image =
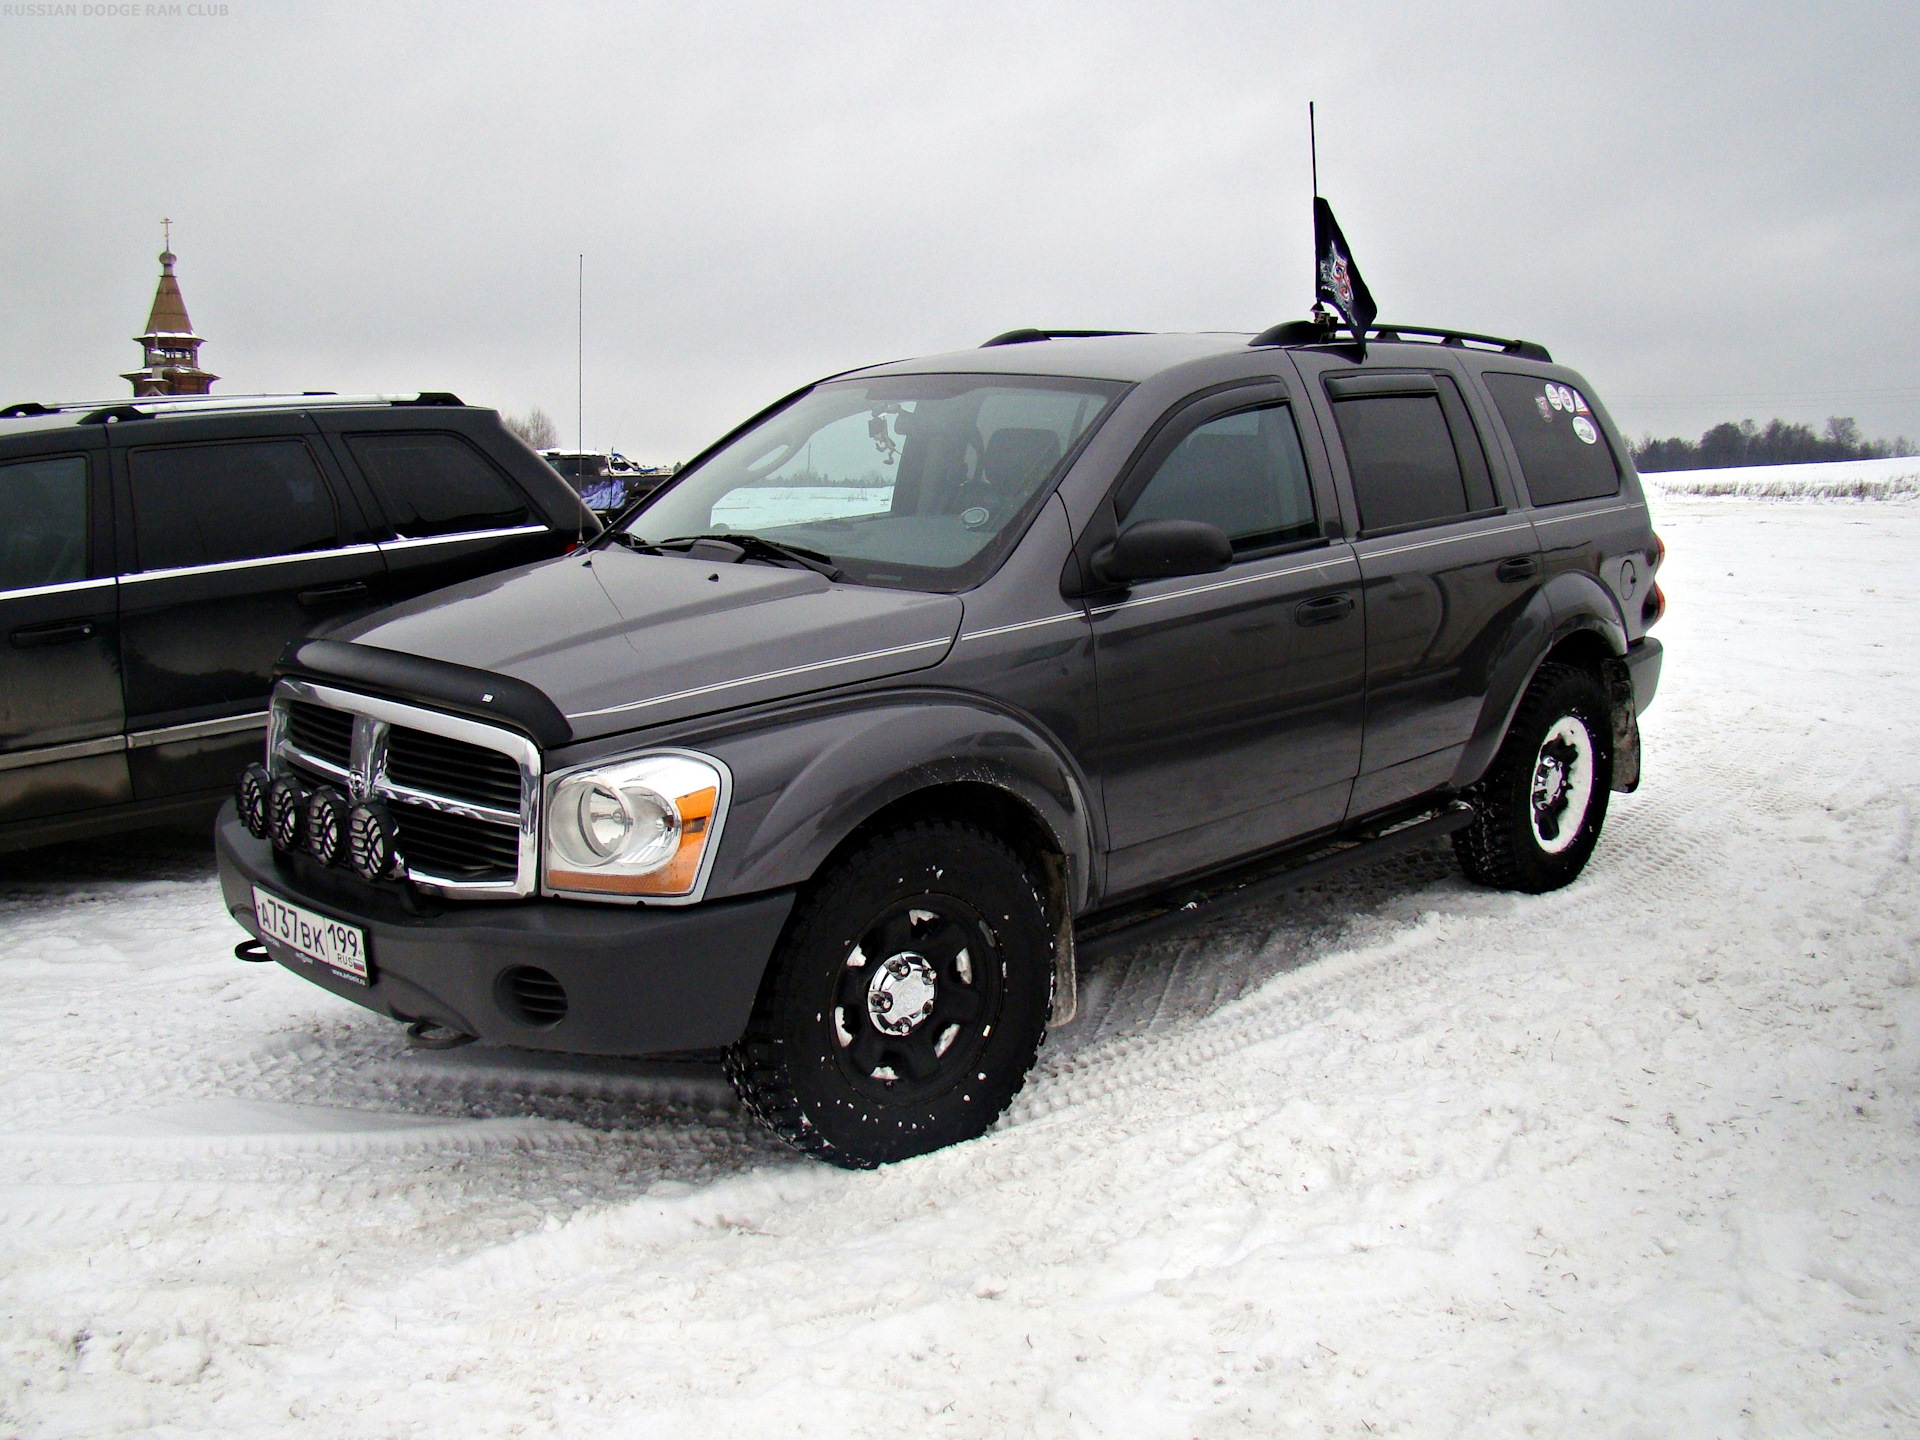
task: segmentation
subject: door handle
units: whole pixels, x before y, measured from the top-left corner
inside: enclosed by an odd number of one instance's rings
[[[64,644],[91,638],[99,628],[94,621],[68,620],[16,628],[11,632],[10,641],[14,647],[23,649]]]
[[[365,597],[370,591],[365,581],[352,581],[339,584],[319,587],[298,592],[298,604],[311,607],[325,605]]]
[[[1540,567],[1538,560],[1531,556],[1518,556],[1509,558],[1500,562],[1496,569],[1496,579],[1503,583],[1515,583],[1535,577],[1539,573]]]
[[[1295,623],[1304,626],[1322,625],[1335,622],[1352,613],[1355,605],[1351,595],[1342,593],[1322,596],[1304,602],[1297,606],[1294,612]]]

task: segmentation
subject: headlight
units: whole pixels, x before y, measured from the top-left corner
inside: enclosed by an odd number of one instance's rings
[[[546,808],[545,885],[554,892],[623,897],[697,898],[724,816],[731,782],[723,765],[713,759],[682,752],[662,752],[566,772],[553,779]]]

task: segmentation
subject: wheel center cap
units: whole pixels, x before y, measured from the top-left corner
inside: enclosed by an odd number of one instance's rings
[[[903,952],[888,958],[879,965],[869,986],[867,1004],[869,1018],[877,1029],[890,1036],[905,1036],[931,1015],[935,1002],[937,982],[935,969],[923,956],[910,952]]]

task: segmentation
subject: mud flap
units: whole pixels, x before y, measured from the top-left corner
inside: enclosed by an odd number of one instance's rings
[[[1612,790],[1630,794],[1638,788],[1641,771],[1641,747],[1632,677],[1626,662],[1616,659],[1603,661],[1603,672],[1607,690],[1612,730]]]

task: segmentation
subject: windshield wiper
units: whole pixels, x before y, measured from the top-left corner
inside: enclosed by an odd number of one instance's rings
[[[735,547],[742,551],[742,558],[752,558],[811,570],[833,581],[841,581],[850,578],[825,553],[769,540],[756,534],[744,532],[732,532],[677,537],[646,548],[656,550],[668,547],[691,546],[700,541],[712,541]]]

